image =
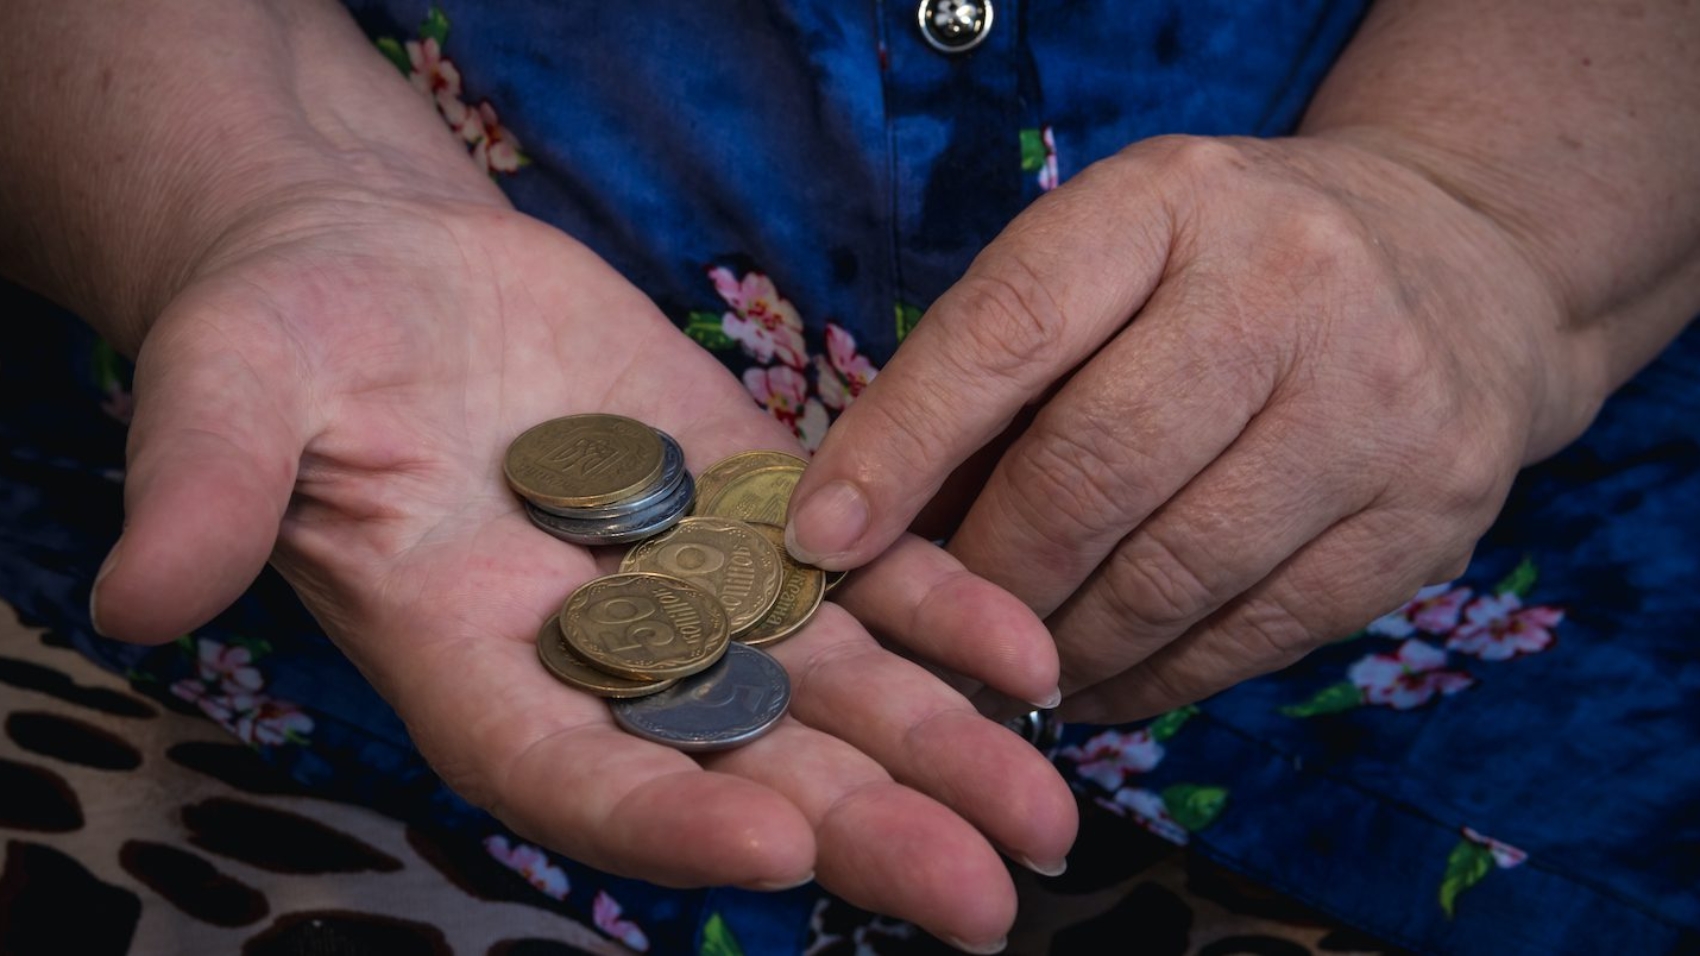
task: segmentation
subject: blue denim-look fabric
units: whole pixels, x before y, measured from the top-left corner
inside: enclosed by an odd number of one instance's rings
[[[823,353],[826,323],[844,328],[876,366],[896,348],[900,307],[924,308],[1042,187],[1022,158],[1023,131],[1049,130],[1061,178],[1144,137],[1168,133],[1276,135],[1288,132],[1360,17],[1362,4],[1267,0],[1001,1],[989,40],[970,55],[946,58],[920,42],[911,3],[573,3],[451,2],[444,51],[458,68],[466,99],[492,102],[531,162],[499,181],[518,206],[585,241],[680,321],[724,309],[706,269],[767,275],[802,315],[810,353]],[[1475,683],[1407,710],[1360,701],[1299,716],[1293,708],[1351,680],[1358,661],[1395,653],[1402,641],[1376,633],[1323,650],[1288,671],[1233,688],[1162,732],[1162,760],[1105,781],[1066,749],[1058,758],[1089,807],[1101,803],[1386,939],[1423,952],[1512,954],[1700,951],[1700,656],[1694,651],[1700,566],[1700,330],[1691,330],[1608,404],[1596,425],[1570,450],[1525,472],[1461,584],[1481,596],[1514,579],[1523,605],[1563,609],[1551,647],[1506,661],[1446,660]],[[113,644],[90,634],[85,608],[92,575],[120,523],[123,428],[99,409],[122,372],[83,327],[36,298],[5,288],[9,338],[0,365],[0,591],[28,619],[49,625],[162,701],[193,667],[194,642],[154,650]],[[326,640],[280,580],[267,574],[245,600],[194,637],[225,644],[263,639],[266,691],[312,717],[300,741],[255,742],[262,754],[320,792],[481,839],[502,828],[446,790],[413,750],[398,719]],[[560,908],[586,920],[596,889],[607,889],[659,953],[695,952],[707,914],[720,913],[748,954],[795,952],[818,893],[668,892],[557,860],[574,884]],[[425,4],[399,1],[350,4],[373,38],[417,39]],[[1528,853],[1516,866],[1489,865],[1464,827]],[[1144,793],[1162,795],[1159,816],[1126,814]],[[1104,740],[1098,728],[1069,728],[1071,746]],[[1455,889],[1450,914],[1438,899],[1449,878]]]

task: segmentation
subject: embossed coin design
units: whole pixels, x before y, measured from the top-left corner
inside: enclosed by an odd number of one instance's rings
[[[654,572],[685,580],[716,596],[727,612],[733,638],[760,622],[773,606],[780,593],[785,573],[780,552],[767,536],[742,521],[716,517],[686,517],[667,532],[637,544],[624,555],[620,568],[622,572]]]
[[[776,465],[758,468],[733,476],[718,491],[712,499],[700,498],[696,514],[733,518],[753,523],[784,525],[791,495],[803,473],[802,467],[790,465]]]
[[[754,627],[736,636],[738,642],[750,645],[763,645],[775,643],[793,634],[809,621],[822,603],[825,587],[825,573],[818,568],[798,562],[785,551],[783,543],[784,528],[770,524],[750,524],[780,550],[784,567],[784,576],[779,597],[767,615]]]
[[[790,698],[790,682],[782,666],[763,650],[735,643],[713,667],[683,680],[664,692],[637,699],[609,701],[616,723],[634,735],[687,752],[704,752],[728,749],[751,742],[772,729],[786,712]]]
[[[560,612],[560,626],[571,649],[592,666],[618,676],[634,679],[661,679],[686,676],[707,668],[724,653],[731,637],[727,616],[717,597],[686,581],[654,573],[620,573],[596,578],[576,588]]]
[[[570,686],[602,697],[613,698],[626,698],[644,696],[662,691],[676,683],[677,679],[649,681],[628,679],[608,674],[586,663],[567,644],[557,617],[551,617],[543,623],[537,638],[538,654],[542,663],[557,679]]]
[[[504,473],[512,489],[531,502],[553,508],[599,508],[640,494],[659,480],[664,460],[663,441],[653,428],[632,419],[610,414],[583,414],[554,419],[529,428],[511,442],[504,460]]]
[[[787,466],[801,469],[808,463],[798,456],[776,451],[757,450],[733,454],[709,466],[698,475],[699,501],[705,502],[717,496],[721,490],[730,480],[751,471],[764,467]],[[698,511],[702,515],[708,512]]]

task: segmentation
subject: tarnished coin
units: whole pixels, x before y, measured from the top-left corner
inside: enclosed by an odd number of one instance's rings
[[[779,596],[766,616],[752,628],[737,635],[736,641],[751,645],[771,644],[789,636],[806,624],[820,606],[825,592],[825,571],[798,562],[785,551],[783,541],[784,529],[776,524],[750,524],[780,550],[784,574]]]
[[[575,520],[609,520],[625,517],[640,512],[652,510],[675,494],[686,471],[684,454],[678,443],[665,433],[656,431],[663,444],[663,467],[655,484],[634,496],[600,508],[561,508],[534,501],[529,502],[540,510]]]
[[[778,466],[803,467],[807,464],[806,460],[794,455],[773,451],[758,450],[737,453],[712,464],[698,475],[699,501],[705,501],[714,496],[733,478],[759,468]]]
[[[754,647],[734,643],[715,666],[685,679],[662,693],[636,699],[609,702],[616,722],[631,734],[690,753],[723,750],[751,742],[769,731],[786,712],[790,698],[790,683],[784,668],[768,654]]]
[[[733,518],[753,523],[784,525],[791,495],[803,473],[803,467],[795,465],[774,465],[754,469],[732,476],[718,490],[712,498],[699,496],[695,514]]]
[[[639,543],[625,553],[620,566],[621,572],[654,572],[685,580],[716,596],[726,611],[733,638],[763,620],[778,598],[785,573],[780,551],[765,535],[742,521],[716,517],[685,517],[667,532]]]
[[[562,516],[539,508],[528,501],[524,503],[527,516],[535,526],[558,538],[572,543],[591,546],[626,544],[656,535],[676,524],[689,510],[694,497],[694,484],[689,472],[684,472],[671,494],[664,500],[647,510],[612,518],[582,519]]]
[[[621,698],[644,696],[662,691],[676,683],[677,679],[655,680],[634,680],[610,675],[586,663],[568,646],[557,617],[552,616],[542,624],[537,640],[539,657],[544,666],[558,679],[571,686],[602,697]]]
[[[610,414],[583,414],[549,420],[527,430],[511,442],[504,460],[504,473],[511,487],[524,498],[554,508],[597,508],[639,495],[658,481],[663,467],[664,451],[662,440],[652,427],[632,419]]]
[[[621,677],[652,680],[686,676],[707,668],[724,653],[731,636],[726,613],[715,596],[686,581],[654,573],[619,573],[590,580],[574,591],[560,612],[560,626],[570,648],[593,667]]]

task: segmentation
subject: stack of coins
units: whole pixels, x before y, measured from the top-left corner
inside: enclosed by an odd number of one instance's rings
[[[525,432],[511,446],[504,466],[510,483],[524,500],[534,524],[559,538],[587,545],[631,544],[617,572],[581,584],[538,632],[538,655],[551,674],[572,687],[608,698],[618,724],[633,734],[687,751],[721,750],[756,739],[775,724],[788,707],[790,688],[784,669],[757,645],[770,645],[800,630],[818,609],[829,586],[827,573],[791,559],[783,543],[783,522],[789,497],[806,462],[775,451],[732,455],[693,480],[673,439],[639,422],[613,415],[581,415],[544,423]],[[663,462],[658,470],[647,467],[657,450]],[[683,510],[672,501],[685,488]],[[646,431],[658,439],[653,449],[644,437]],[[648,501],[668,501],[665,510]]]
[[[695,482],[685,465],[683,451],[670,435],[629,418],[603,414],[585,414],[550,420],[525,431],[509,445],[503,471],[511,488],[523,498],[527,515],[535,526],[562,540],[589,546],[624,544],[650,537],[672,526],[689,511],[695,497]]]

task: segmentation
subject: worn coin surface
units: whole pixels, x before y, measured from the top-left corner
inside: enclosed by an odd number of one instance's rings
[[[779,549],[784,569],[784,576],[779,595],[770,611],[755,626],[735,636],[738,642],[751,645],[763,645],[777,642],[799,630],[814,614],[822,602],[825,589],[825,571],[796,561],[784,548],[782,527],[772,524],[750,524]]]
[[[653,427],[623,416],[597,413],[560,417],[531,427],[512,441],[504,458],[504,473],[511,487],[525,499],[553,508],[597,508],[639,495],[658,481],[664,464],[664,443]]]
[[[611,518],[583,519],[563,516],[541,509],[528,501],[524,502],[527,517],[535,526],[560,539],[573,543],[592,546],[626,544],[658,534],[676,524],[689,510],[694,497],[694,483],[689,473],[685,471],[668,497],[646,510]]]
[[[782,666],[764,651],[741,644],[733,644],[715,666],[685,679],[660,693],[637,699],[610,701],[610,707],[617,723],[631,734],[684,751],[699,752],[722,750],[749,743],[769,731],[786,712],[790,698],[790,682]]]
[[[805,467],[807,462],[798,456],[776,451],[757,450],[733,454],[709,466],[698,475],[699,500],[704,501],[719,494],[720,490],[733,478],[759,468],[778,466]]]
[[[651,510],[674,495],[686,471],[684,454],[677,442],[664,432],[656,431],[663,444],[663,467],[655,483],[632,497],[620,500],[602,508],[563,508],[533,501],[529,502],[540,510],[575,520],[610,520],[628,516],[638,512]]]
[[[677,679],[653,680],[633,680],[608,674],[586,663],[569,646],[559,624],[558,617],[552,616],[542,624],[537,639],[538,654],[542,663],[555,677],[572,687],[606,698],[629,698],[657,693],[673,685]]]
[[[671,530],[636,544],[624,555],[619,569],[624,572],[654,572],[685,580],[716,596],[726,610],[733,638],[758,623],[767,615],[780,594],[785,572],[779,550],[767,536],[743,521],[707,516],[682,518]]]
[[[686,676],[707,668],[724,653],[731,637],[727,615],[716,597],[691,583],[661,574],[624,572],[592,579],[576,589],[566,601],[560,614],[560,626],[570,648],[595,668],[629,679],[661,679]]]
[[[784,525],[791,495],[803,473],[802,467],[793,465],[773,465],[757,468],[732,476],[716,492],[712,498],[700,496],[695,513],[736,519],[748,522]]]

